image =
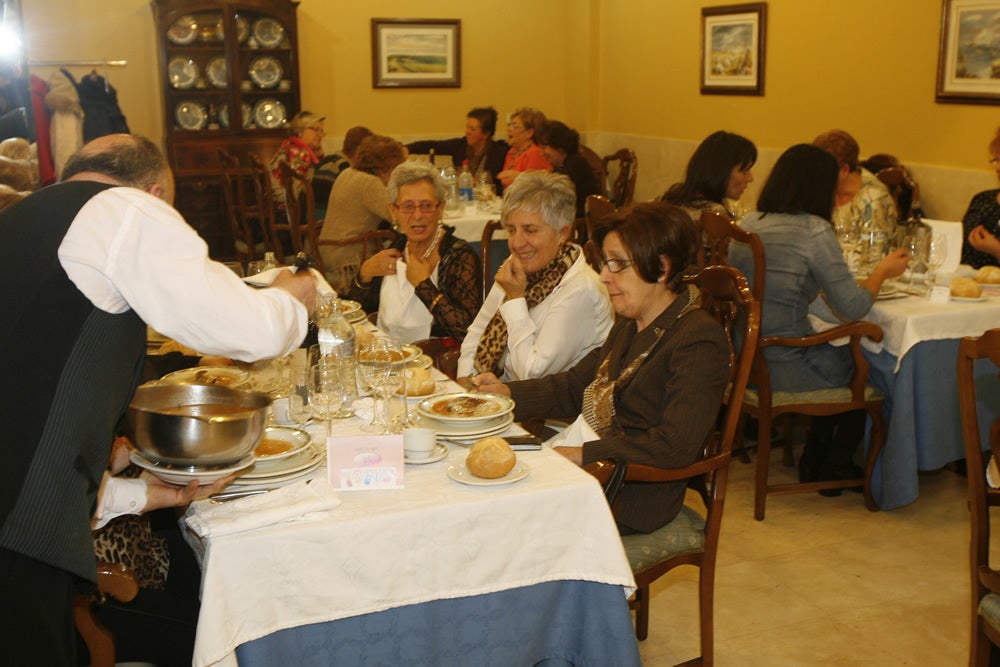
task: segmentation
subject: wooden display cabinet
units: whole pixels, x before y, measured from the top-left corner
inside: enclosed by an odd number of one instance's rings
[[[268,160],[288,134],[286,124],[300,109],[296,10],[297,0],[243,0],[236,2],[197,0],[153,0],[160,51],[166,152],[177,182],[176,208],[209,244],[211,256],[217,260],[234,257],[233,237],[223,206],[217,148],[223,148],[247,163],[251,151]]]

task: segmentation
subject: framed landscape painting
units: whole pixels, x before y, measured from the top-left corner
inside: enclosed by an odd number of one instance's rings
[[[942,22],[939,53],[936,101],[941,102],[988,104],[1000,104],[1000,0],[943,0]]]
[[[764,65],[767,3],[753,3],[749,4],[707,7],[702,10],[701,94],[750,95],[764,95]]]
[[[461,77],[460,20],[442,19],[371,19],[372,41],[373,88],[436,87],[461,87]]]

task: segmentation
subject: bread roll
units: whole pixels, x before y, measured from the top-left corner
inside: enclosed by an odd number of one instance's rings
[[[982,266],[977,272],[975,278],[977,282],[987,284],[1000,284],[1000,267],[994,266]]]
[[[405,368],[406,390],[406,396],[425,396],[434,392],[435,388],[435,382],[431,376],[429,370],[421,368]]]
[[[952,280],[950,287],[950,292],[952,296],[963,298],[977,298],[981,296],[982,292],[981,286],[974,280],[970,278],[959,277]]]
[[[475,476],[489,479],[493,479],[502,477],[512,470],[516,462],[516,455],[505,439],[495,436],[479,439],[470,449],[466,462],[469,471]]]

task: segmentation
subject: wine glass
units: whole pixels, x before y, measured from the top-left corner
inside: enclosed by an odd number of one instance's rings
[[[303,428],[311,416],[311,410],[308,399],[309,383],[308,384],[309,369],[305,368],[296,368],[292,370],[291,379],[292,385],[288,400],[289,402],[289,417],[299,428]]]
[[[404,382],[403,357],[399,342],[389,337],[376,337],[358,352],[357,365],[359,381],[370,390],[373,396],[374,406],[372,422],[362,427],[364,431],[383,434],[391,431],[389,397],[402,390]]]
[[[308,393],[310,410],[314,418],[323,421],[327,439],[331,433],[331,420],[341,404],[336,389],[337,380],[331,366],[325,363],[320,363],[310,368],[308,379]]]
[[[929,257],[929,248],[931,237],[929,228],[923,227],[916,227],[908,237],[908,245],[910,252],[909,268],[910,272],[908,292],[914,293],[914,281],[918,271],[926,271]]]
[[[944,234],[932,234],[930,239],[928,259],[928,282],[931,286],[935,283],[937,270],[943,265],[948,255],[947,238]]]

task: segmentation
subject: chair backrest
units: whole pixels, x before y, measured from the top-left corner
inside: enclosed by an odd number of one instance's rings
[[[249,159],[254,193],[262,227],[265,232],[265,242],[268,250],[274,252],[277,257],[281,259],[293,256],[301,250],[301,235],[299,234],[297,220],[292,230],[286,215],[279,219],[276,215],[274,194],[270,171],[264,161],[254,152],[249,152]],[[289,253],[284,240],[286,236],[290,237],[290,246],[293,252]]]
[[[633,200],[638,167],[636,154],[631,149],[623,148],[616,152],[602,158],[606,180],[612,181],[603,188],[607,194],[608,199],[618,208],[631,204]]]
[[[362,236],[362,253],[361,262],[363,263],[369,256],[373,255],[390,246],[398,237],[398,233],[392,230],[386,229],[382,229],[366,232]]]
[[[756,300],[763,303],[766,274],[766,260],[763,243],[757,234],[744,230],[728,215],[720,211],[708,209],[702,212],[700,222],[702,241],[697,248],[697,265],[700,269],[710,265],[729,265],[728,258],[729,244],[733,240],[747,244],[750,248],[754,263],[752,292]]]
[[[249,180],[249,173],[240,163],[239,158],[220,147],[217,151],[221,166],[220,177],[226,216],[229,220],[233,236],[236,255],[244,262],[257,259],[254,237],[254,226],[258,219],[256,200],[253,187]]]
[[[492,255],[492,241],[494,232],[502,228],[500,220],[494,220],[488,222],[484,225],[480,243],[480,255],[482,270],[482,295],[484,302],[488,292],[492,287],[495,271],[490,262]]]
[[[896,205],[899,221],[907,220],[915,211],[920,209],[919,187],[904,167],[900,165],[883,168],[875,174],[879,180],[886,185]]]
[[[285,161],[280,161],[278,165],[279,181],[283,192],[285,220],[280,224],[276,218],[274,227],[276,231],[283,230],[288,232],[294,253],[305,250],[316,260],[318,269],[322,272],[324,268],[318,250],[317,242],[320,222],[316,219],[314,190],[310,179],[298,173]]]
[[[435,366],[451,379],[456,379],[458,361],[461,351],[460,347],[452,339],[440,338],[428,338],[412,342],[415,346],[419,347],[423,353],[433,359]]]
[[[582,144],[579,147],[579,153],[585,159],[594,175],[597,184],[601,192],[605,192],[606,188],[605,182],[607,174],[603,159],[595,151]]]
[[[589,195],[585,202],[585,217],[588,239],[593,238],[596,225],[602,220],[616,212],[616,207],[608,198],[602,195]]]
[[[990,522],[989,507],[1000,505],[1000,491],[990,488],[986,481],[985,466],[977,410],[975,362],[980,359],[990,359],[995,366],[1000,367],[1000,329],[991,329],[978,338],[968,337],[961,340],[958,355],[958,384],[966,460],[971,526],[970,556],[972,595],[972,654],[982,653],[983,644],[975,645],[983,639],[978,636],[978,604],[987,592],[1000,592],[1000,573],[989,567],[990,539]],[[995,460],[1000,453],[1000,419],[996,419],[989,429],[990,447]],[[987,664],[987,660],[978,664]]]

